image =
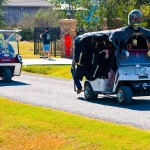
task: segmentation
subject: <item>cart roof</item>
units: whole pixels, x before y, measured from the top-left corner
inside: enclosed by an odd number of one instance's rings
[[[4,30],[0,29],[0,33],[14,33],[22,31],[20,30]]]
[[[75,39],[75,44],[78,43],[79,43],[83,40],[87,38],[100,38],[102,40],[107,40],[109,37],[111,33],[111,30],[105,30],[105,31],[91,32],[86,33],[82,35],[77,36]]]
[[[150,30],[148,29],[147,29],[140,27],[138,31],[134,31],[130,26],[127,26],[125,27],[113,30],[109,30],[94,32],[85,33],[85,34],[77,36],[74,41],[75,44],[79,43],[85,39],[88,38],[98,38],[98,39],[103,41],[107,40],[111,41],[114,45],[116,47],[120,46],[119,45],[127,42],[129,38],[135,35],[135,36],[139,36],[139,35],[143,37],[148,41],[150,42]]]

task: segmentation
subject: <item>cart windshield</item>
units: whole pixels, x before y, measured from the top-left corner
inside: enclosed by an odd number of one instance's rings
[[[146,49],[130,49],[126,50],[122,49],[124,50],[119,50],[119,64],[122,65],[150,65],[150,50]]]
[[[6,32],[0,32],[0,58],[3,57],[15,57],[16,54],[18,54],[18,42],[16,38],[17,34],[18,33]]]

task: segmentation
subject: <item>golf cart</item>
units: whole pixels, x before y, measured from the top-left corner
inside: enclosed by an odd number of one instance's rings
[[[19,34],[20,30],[0,30],[0,78],[5,82],[9,82],[11,81],[13,76],[19,76],[21,72],[22,64],[22,59],[19,53],[19,47],[18,42],[21,38],[21,36]]]
[[[83,91],[86,99],[90,100],[98,98],[98,94],[110,95],[114,94],[117,95],[117,101],[121,104],[131,104],[133,96],[143,96],[147,95],[150,96],[150,30],[145,29],[141,27],[136,32],[129,26],[120,29],[103,31],[86,33],[77,37],[74,42],[75,49],[74,54],[75,52],[75,58],[74,56],[75,64],[74,71],[76,76],[81,80],[84,75],[86,78],[86,80],[84,83],[84,87]],[[103,45],[107,41],[111,42],[114,47],[115,51],[114,55],[115,57],[114,61],[110,63],[116,67],[115,73],[115,77],[109,86],[107,85],[108,81],[108,74],[104,71],[106,70],[104,60],[103,58],[99,58],[99,54],[104,51],[105,46]],[[76,88],[73,90],[77,91]],[[78,70],[76,73],[76,69]]]

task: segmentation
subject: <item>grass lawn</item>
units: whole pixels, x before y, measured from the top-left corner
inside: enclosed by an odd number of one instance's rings
[[[133,127],[121,125],[114,124],[84,117],[68,113],[41,107],[23,104],[3,98],[0,98],[0,117],[1,115],[0,124],[0,149],[3,150],[48,150],[52,149],[57,150],[110,150],[149,150],[150,146],[150,131],[143,130],[137,129]]]
[[[43,65],[43,66],[38,65],[36,66],[23,66],[22,71],[33,73],[45,75],[53,77],[58,77],[63,78],[72,79],[72,77],[70,71],[71,65],[46,65],[48,66]],[[24,41],[19,43],[20,55],[21,53],[22,58],[26,59],[35,58],[39,58],[39,55],[34,55],[34,43],[32,42]]]
[[[49,65],[43,66],[45,65],[40,66],[42,65],[38,65],[36,66],[23,66],[22,70],[26,72],[34,73],[38,74],[45,75],[53,77],[57,77],[69,79],[72,79],[71,73],[70,71],[71,65]]]
[[[30,41],[20,41],[19,43],[19,47],[20,53],[23,59],[40,58],[40,55],[34,55],[34,42]],[[54,54],[51,54],[51,57],[54,57]],[[55,58],[60,58],[60,56],[56,56]]]
[[[24,57],[24,59],[29,58],[29,59],[32,58],[39,58],[39,55],[34,55],[34,42],[25,41],[21,41],[20,43],[19,41],[19,47],[20,53],[23,59]]]

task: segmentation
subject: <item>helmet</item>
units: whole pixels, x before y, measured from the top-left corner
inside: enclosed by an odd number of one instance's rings
[[[128,25],[132,26],[134,30],[138,30],[139,26],[140,28],[140,24],[142,21],[142,14],[140,10],[135,9],[131,11],[128,16]]]

